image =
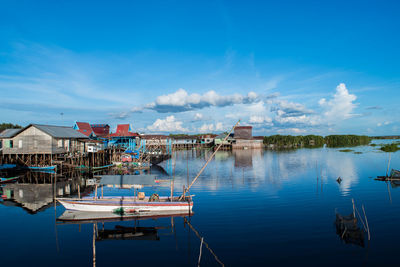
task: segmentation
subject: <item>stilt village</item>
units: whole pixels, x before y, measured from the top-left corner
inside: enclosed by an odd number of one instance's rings
[[[262,138],[252,137],[252,126],[238,126],[232,134],[224,141],[225,134],[217,135],[213,134],[197,135],[178,135],[173,137],[165,135],[141,134],[133,131],[129,124],[118,124],[115,131],[111,133],[109,124],[92,124],[85,122],[76,122],[73,127],[36,124],[30,124],[20,129],[7,129],[0,133],[0,165],[12,164],[29,169],[42,169],[57,170],[70,169],[88,169],[93,170],[115,166],[127,165],[137,169],[149,168],[151,164],[157,164],[171,157],[172,151],[182,149],[207,148],[211,149],[220,144],[222,150],[241,149],[259,149],[263,148]]]

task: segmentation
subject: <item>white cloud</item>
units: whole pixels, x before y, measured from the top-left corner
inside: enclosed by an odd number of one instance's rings
[[[377,126],[380,127],[384,125],[386,125],[384,126],[388,125],[392,123],[390,121],[386,121],[383,123],[377,123]]]
[[[203,119],[204,115],[203,117],[203,114],[199,113],[196,113],[193,120],[195,121],[199,121]]]
[[[183,89],[180,89],[175,92],[171,94],[163,95],[157,97],[155,101],[144,106],[144,109],[148,109],[163,113],[166,112],[180,112],[204,108],[209,107],[222,107],[229,106],[237,104],[250,104],[255,102],[259,100],[259,96],[254,92],[250,92],[246,95],[237,94],[229,95],[224,96],[219,94],[212,90],[207,92],[202,95],[197,93],[189,94]]]
[[[320,99],[319,105],[326,110],[322,115],[328,120],[333,121],[337,121],[350,118],[354,116],[353,111],[356,107],[356,104],[353,102],[358,98],[353,94],[349,94],[348,90],[344,83],[340,83],[336,88],[336,92],[331,100],[327,100],[324,98]]]
[[[279,129],[278,132],[279,133],[286,133],[291,132],[289,133],[299,134],[306,133],[306,130],[305,129],[295,128],[287,128],[283,129]]]
[[[324,126],[332,125],[341,121],[356,116],[352,113],[356,106],[354,102],[356,100],[356,96],[349,93],[344,83],[340,83],[336,88],[336,92],[331,99],[327,99],[323,98],[318,101],[321,108],[318,112],[307,108],[303,105],[299,103],[289,102],[284,100],[274,99],[266,101],[272,105],[271,109],[276,115],[273,119],[274,125],[288,130],[300,127],[321,126],[326,125]]]
[[[163,132],[186,132],[190,131],[182,126],[183,122],[179,121],[178,122],[172,114],[171,116],[169,116],[164,119],[158,119],[151,125],[147,127],[147,129],[154,132],[158,131]]]
[[[220,122],[219,122],[215,124],[204,124],[200,127],[199,127],[198,131],[202,133],[217,131],[223,131],[224,128],[222,123]]]
[[[250,124],[264,124],[272,126],[273,125],[272,120],[273,119],[267,116],[262,116],[252,115],[254,116],[250,116],[249,121]]]
[[[291,117],[302,116],[305,114],[311,114],[315,112],[307,108],[303,105],[299,103],[289,102],[285,100],[274,100],[276,101],[272,101],[276,104],[275,106],[271,107],[271,111],[275,111],[276,112],[278,116],[287,117]]]

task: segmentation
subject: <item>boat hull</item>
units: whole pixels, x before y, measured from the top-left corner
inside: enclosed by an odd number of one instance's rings
[[[184,211],[178,211],[156,212],[144,212],[137,214],[128,214],[121,216],[121,214],[110,213],[106,212],[88,212],[72,210],[65,210],[63,214],[57,218],[57,222],[68,223],[91,223],[96,222],[115,221],[128,220],[155,219],[169,217],[177,217],[192,216],[193,214],[192,212]]]
[[[193,202],[138,202],[129,200],[125,200],[121,198],[122,199],[99,199],[95,200],[79,199],[56,199],[68,210],[72,210],[92,212],[112,212],[121,211],[122,208],[125,213],[155,212],[174,211],[186,211],[191,212],[193,206]]]

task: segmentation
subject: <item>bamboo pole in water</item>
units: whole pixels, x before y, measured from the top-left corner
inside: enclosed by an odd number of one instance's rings
[[[214,257],[217,262],[223,267],[226,266],[222,262],[217,256],[214,252],[209,246],[207,242],[203,240],[203,242],[205,246]],[[203,239],[203,238],[199,233],[191,224],[187,219],[188,218],[184,217],[184,223],[186,223],[189,227],[195,234],[199,239]]]
[[[391,158],[391,154],[389,151],[389,158],[387,168],[386,177],[388,177],[388,175],[390,164]]]
[[[203,166],[199,172],[188,187],[184,190],[183,194],[180,198],[180,200],[183,198],[185,193],[189,191],[192,186],[204,170],[209,163],[213,158],[217,152],[223,144],[228,138],[229,136],[239,123],[241,121],[239,120],[232,128],[230,131],[223,140],[218,146],[211,156],[209,158],[205,164]]]
[[[200,266],[200,264],[202,253],[203,239],[204,239],[202,236],[201,240],[200,249],[198,262],[198,266]]]
[[[93,224],[93,244],[92,242],[93,250],[93,267],[97,266],[96,265],[96,245],[95,247],[96,243],[95,245],[96,237],[96,224]]]
[[[368,223],[367,218],[364,207],[364,205],[362,205],[362,208],[364,215],[366,223],[368,236],[368,240],[370,240],[370,232]]]

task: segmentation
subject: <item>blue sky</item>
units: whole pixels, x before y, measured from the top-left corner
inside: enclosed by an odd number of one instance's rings
[[[25,125],[32,122],[71,126],[76,121],[88,121],[92,123],[109,123],[113,128],[119,123],[130,123],[135,131],[164,133],[173,132],[218,132],[228,129],[239,119],[245,124],[253,125],[255,134],[367,134],[372,135],[399,134],[400,126],[398,103],[400,99],[400,17],[400,1],[367,1],[356,1],[108,1],[0,1],[0,121]]]

